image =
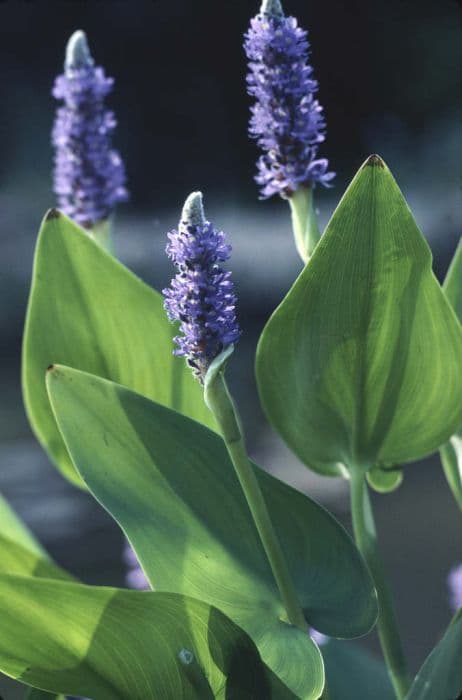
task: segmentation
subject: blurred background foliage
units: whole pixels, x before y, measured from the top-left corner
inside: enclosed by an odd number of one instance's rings
[[[51,190],[52,153],[49,138],[55,107],[50,91],[55,75],[61,71],[66,40],[75,29],[85,29],[95,61],[117,80],[110,102],[119,120],[116,141],[126,164],[132,201],[118,210],[115,239],[118,255],[148,282],[161,289],[173,273],[164,254],[165,232],[176,225],[184,197],[194,189],[202,189],[209,217],[227,231],[234,248],[232,263],[240,299],[239,312],[245,334],[230,368],[231,379],[245,417],[251,452],[270,470],[318,498],[348,525],[348,500],[344,483],[315,476],[299,465],[267,427],[258,406],[253,375],[253,351],[263,323],[301,269],[292,241],[288,205],[277,199],[260,203],[253,179],[257,149],[246,135],[250,100],[245,93],[245,62],[241,38],[259,2],[203,0],[3,0],[0,4],[1,39],[0,46],[0,341],[0,488],[62,565],[89,582],[123,584],[122,535],[88,495],[73,490],[52,468],[31,435],[22,408],[19,373],[21,337],[36,233],[44,211],[55,203]],[[368,154],[376,151],[388,162],[434,252],[436,274],[442,279],[461,231],[462,177],[462,6],[454,0],[349,0],[285,0],[286,14],[294,14],[310,33],[313,61],[328,124],[328,138],[321,152],[338,174],[332,190],[316,190],[320,221],[324,226],[351,177]],[[447,625],[449,613],[445,580],[448,568],[462,558],[461,521],[435,456],[406,467],[403,485],[395,494],[376,497],[378,524],[404,630],[405,647],[415,669]],[[365,643],[376,650],[373,638]]]

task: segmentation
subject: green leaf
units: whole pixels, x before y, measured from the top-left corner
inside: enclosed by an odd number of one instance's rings
[[[462,330],[432,271],[430,250],[389,170],[378,156],[371,156],[361,168],[344,195],[311,259],[262,332],[257,355],[257,377],[263,406],[272,424],[303,462],[319,472],[332,475],[344,473],[344,467],[392,466],[417,459],[435,450],[449,438],[462,423]]]
[[[462,425],[459,429],[440,450],[440,455],[443,467],[449,484],[457,503],[462,511]],[[462,238],[455,253],[444,283],[444,290],[460,321],[462,322]]]
[[[369,484],[374,490],[380,493],[387,493],[396,490],[401,485],[403,478],[403,474],[401,470],[397,469],[385,469],[378,467],[374,467],[368,471],[366,476]]]
[[[100,700],[193,700],[272,698],[286,700],[293,697],[265,669],[252,642],[241,630],[217,610],[199,601],[170,593],[138,592],[17,576],[0,575],[0,668],[5,674],[22,682],[51,692],[85,696]],[[266,689],[274,681],[274,695]]]
[[[330,640],[321,648],[325,664],[329,700],[395,700],[395,696],[385,665],[371,654],[356,645],[349,642]]]
[[[253,638],[266,664],[301,698],[317,698],[323,682],[322,662],[317,648],[307,635],[283,622],[284,612],[272,574],[235,473],[221,438],[200,425],[111,382],[72,369],[59,367],[48,373],[49,392],[59,425],[75,464],[90,490],[120,524],[129,538],[154,589],[172,591],[197,597],[221,609]],[[347,533],[324,509],[283,483],[255,467],[257,476],[283,548],[308,621],[317,629],[333,636],[355,636],[367,632],[375,621],[376,611],[375,593],[366,567]]]
[[[44,372],[51,363],[64,363],[112,379],[212,427],[215,421],[204,403],[201,388],[184,362],[172,356],[174,328],[167,320],[161,295],[144,283],[108,254],[81,229],[58,211],[52,210],[44,220],[38,239],[25,331],[23,355],[23,379],[24,399],[29,419],[37,438],[64,475],[81,487],[82,483],[74,468],[55,423],[46,393]]]
[[[0,493],[0,534],[9,539],[22,545],[27,549],[40,555],[46,556],[45,551],[25,524],[19,517],[4,497]],[[0,567],[1,565],[1,556],[0,558]]]
[[[33,688],[30,688],[26,694],[24,700],[66,700],[64,696],[60,694],[59,696],[54,693],[49,693],[45,691]]]
[[[417,675],[405,700],[458,700],[462,692],[462,616],[459,612],[454,619],[444,636],[427,658]]]
[[[47,578],[69,580],[73,578],[70,575],[51,561],[46,553],[32,551],[20,543],[0,534],[0,573],[28,575],[40,578]]]

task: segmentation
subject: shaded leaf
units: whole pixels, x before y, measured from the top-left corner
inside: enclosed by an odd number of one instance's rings
[[[0,669],[6,674],[25,683],[51,692],[85,696],[100,700],[191,700],[274,698],[288,700],[292,697],[266,670],[248,636],[217,610],[199,601],[168,593],[137,592],[25,577],[0,575]],[[269,689],[274,679],[274,695]]]
[[[167,320],[161,295],[144,283],[108,254],[81,229],[64,215],[53,209],[44,220],[38,239],[25,329],[22,372],[25,405],[32,428],[42,445],[65,476],[78,485],[82,483],[73,466],[58,430],[46,395],[44,372],[51,363],[64,363],[112,379],[210,426],[214,425],[212,416],[204,404],[201,387],[183,362],[172,356],[174,328]]]
[[[458,700],[462,692],[462,616],[459,612],[454,619],[444,636],[427,658],[417,675],[405,700]]]
[[[344,195],[311,259],[262,332],[257,355],[257,375],[261,399],[268,418],[290,447],[308,466],[325,474],[341,474],[344,466],[390,466],[418,459],[434,451],[452,435],[462,422],[462,373],[459,366],[462,353],[462,330],[432,271],[430,250],[389,170],[377,156],[371,156],[361,168]]]
[[[281,621],[284,612],[274,580],[246,502],[222,440],[204,427],[116,384],[69,368],[55,367],[47,376],[50,396],[57,420],[75,464],[90,490],[120,524],[129,538],[154,589],[173,591],[199,598],[221,609],[254,639],[264,660],[299,697],[314,697],[322,687],[322,664],[317,648],[307,635]],[[376,617],[376,598],[370,577],[357,549],[344,529],[322,507],[256,467],[257,475],[309,622],[317,629],[333,636],[357,636],[369,630]]]
[[[326,678],[329,694],[329,700],[395,700],[395,695],[385,665],[374,656],[353,643],[334,640],[330,640],[321,648],[325,664]]]

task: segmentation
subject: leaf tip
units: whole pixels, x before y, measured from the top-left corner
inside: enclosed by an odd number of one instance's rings
[[[61,214],[59,210],[55,208],[51,208],[46,214],[45,219],[45,221],[48,221],[60,218]]]
[[[385,168],[385,164],[384,162],[380,156],[376,154],[373,154],[368,157],[363,166],[364,167],[371,166],[369,167],[374,167]]]

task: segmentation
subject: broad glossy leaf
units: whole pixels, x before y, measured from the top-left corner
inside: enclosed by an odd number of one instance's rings
[[[51,692],[85,696],[98,700],[196,700],[272,698],[286,700],[292,698],[264,667],[253,644],[247,635],[217,610],[199,601],[175,594],[147,592],[138,592],[17,576],[0,575],[0,668],[5,674],[22,682]],[[267,688],[274,681],[274,696]]]
[[[0,493],[0,535],[20,544],[31,551],[43,556],[47,556],[43,548],[25,524],[15,512],[6,499]],[[0,567],[1,565],[1,556],[0,558]]]
[[[58,422],[73,460],[90,490],[121,525],[133,546],[154,589],[173,591],[197,597],[221,609],[254,639],[263,659],[300,698],[315,698],[322,687],[322,664],[317,648],[308,636],[283,622],[284,612],[276,586],[239,484],[221,438],[201,425],[115,384],[72,369],[59,367],[48,373],[49,392]],[[357,636],[369,630],[376,617],[375,593],[365,565],[347,533],[324,509],[283,483],[254,467],[284,551],[309,623],[319,630],[334,636]]]
[[[459,429],[441,449],[440,454],[444,470],[449,484],[455,498],[460,508],[462,509],[462,425]],[[462,323],[462,238],[458,246],[447,274],[444,284],[445,292],[459,319]]]
[[[435,450],[449,438],[462,423],[462,330],[432,271],[430,250],[388,168],[378,156],[371,156],[361,168],[344,195],[311,259],[263,331],[257,352],[257,376],[262,403],[269,419],[291,448],[309,467],[328,474],[342,474],[342,466],[391,466],[419,458]]]
[[[47,578],[69,580],[73,578],[70,575],[51,561],[48,555],[38,552],[33,551],[20,543],[0,534],[0,573],[28,575],[40,578]]]
[[[395,700],[395,696],[385,665],[378,659],[354,643],[334,640],[330,640],[321,648],[325,664],[329,700]]]
[[[161,296],[108,254],[81,229],[62,214],[53,209],[44,220],[38,239],[25,331],[23,354],[23,384],[25,404],[31,425],[38,439],[65,476],[78,485],[82,483],[73,466],[55,423],[46,393],[44,374],[49,364],[64,363],[111,379],[213,427],[213,418],[204,403],[200,386],[182,361],[172,356],[174,328],[167,320]]]
[[[417,675],[405,700],[458,700],[462,692],[462,615],[459,613],[449,627],[445,635],[429,655]]]

